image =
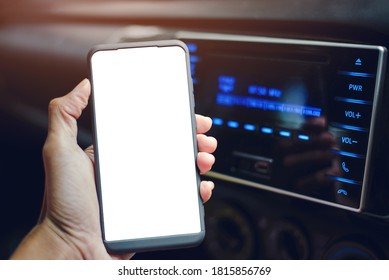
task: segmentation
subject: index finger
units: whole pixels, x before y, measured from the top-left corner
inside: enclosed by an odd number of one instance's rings
[[[198,134],[202,134],[208,132],[212,126],[212,119],[208,117],[202,116],[203,115],[196,114],[196,133]]]

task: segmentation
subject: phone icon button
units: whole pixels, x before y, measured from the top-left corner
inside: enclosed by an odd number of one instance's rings
[[[340,189],[336,192],[339,194],[343,194],[341,195],[347,196],[348,194],[347,190],[344,189]]]
[[[361,158],[355,158],[351,156],[341,155],[336,163],[337,165],[337,171],[340,172],[340,177],[358,181],[362,181],[363,179],[365,164],[365,159]]]
[[[341,165],[342,165],[342,168],[344,172],[349,173],[350,171],[348,167],[345,165],[347,165],[345,161],[343,161]]]

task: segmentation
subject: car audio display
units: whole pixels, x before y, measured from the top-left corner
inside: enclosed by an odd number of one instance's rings
[[[177,36],[186,42],[191,52],[191,66],[196,106],[196,112],[210,116],[213,120],[212,134],[218,139],[215,166],[209,176],[239,184],[272,191],[354,211],[363,211],[369,180],[370,161],[375,123],[381,91],[386,52],[384,47],[377,46],[229,35],[183,32]]]

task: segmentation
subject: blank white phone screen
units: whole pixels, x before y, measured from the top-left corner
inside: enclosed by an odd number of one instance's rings
[[[107,241],[124,240],[198,233],[201,231],[198,188],[195,159],[190,97],[185,51],[179,45],[165,47],[146,47],[96,51],[91,59],[95,108],[95,126],[98,149],[100,180],[105,237]]]

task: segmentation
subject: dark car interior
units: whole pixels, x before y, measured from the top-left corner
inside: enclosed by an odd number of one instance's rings
[[[0,259],[7,259],[21,240],[38,221],[45,181],[41,150],[47,131],[47,107],[50,100],[68,92],[88,74],[87,53],[96,44],[178,39],[188,45],[197,113],[213,118],[213,127],[209,134],[218,138],[215,167],[204,178],[215,181],[216,186],[212,198],[205,206],[206,236],[200,247],[135,254],[135,259],[352,259],[389,259],[389,109],[388,73],[386,69],[389,40],[389,2],[382,0],[325,0],[226,0],[148,0],[109,1],[97,0],[53,1],[49,0],[0,2],[0,158],[1,194]],[[79,145],[85,148],[92,143],[91,112],[89,106],[79,121]]]

